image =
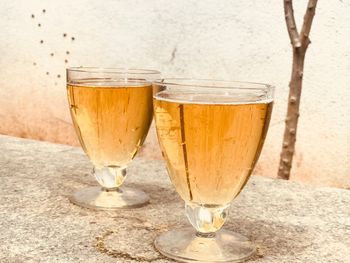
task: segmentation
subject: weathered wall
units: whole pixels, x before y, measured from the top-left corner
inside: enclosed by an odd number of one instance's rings
[[[131,0],[127,1],[108,0],[42,1],[6,0],[0,2],[0,69],[0,133],[70,144],[76,143],[66,102],[65,85],[65,66],[127,66],[159,69],[167,76],[247,80],[272,83],[276,86],[276,101],[269,133],[256,172],[263,175],[276,175],[283,131],[291,63],[291,50],[283,16],[283,1],[270,0],[264,1],[251,0],[245,1],[214,0],[190,1]],[[311,35],[312,43],[307,54],[297,144],[292,179],[350,188],[350,45],[350,5],[349,1],[320,1]],[[148,139],[146,152],[156,155],[157,146],[153,131]],[[306,1],[299,0],[294,3],[300,25]]]

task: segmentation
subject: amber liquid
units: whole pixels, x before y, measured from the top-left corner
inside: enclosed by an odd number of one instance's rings
[[[133,159],[143,143],[148,132],[152,119],[152,87],[150,84],[115,82],[109,82],[99,83],[79,83],[79,85],[67,85],[68,97],[70,106],[70,110],[74,126],[82,147],[93,163],[97,167],[109,166],[112,167],[124,167]]]
[[[249,94],[239,98],[233,102],[229,95],[218,96],[214,95],[187,94],[185,98],[192,98],[188,101],[174,97],[166,91],[162,91],[154,97],[154,111],[158,137],[164,157],[167,163],[168,170],[171,180],[180,196],[187,202],[210,205],[221,205],[229,203],[241,191],[248,179],[260,154],[269,123],[272,107],[272,100],[264,100]]]

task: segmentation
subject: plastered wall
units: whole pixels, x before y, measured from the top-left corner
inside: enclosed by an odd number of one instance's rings
[[[229,79],[267,82],[276,86],[276,100],[267,140],[255,173],[268,176],[276,176],[283,132],[291,64],[291,50],[283,16],[283,1],[271,0],[262,1],[252,0],[242,1],[216,0],[182,0],[172,1],[110,0],[38,1],[2,0],[0,4],[0,133],[61,143],[77,144],[67,106],[65,90],[65,67],[70,66],[123,66],[159,69],[166,76]],[[321,185],[327,185],[350,188],[350,1],[320,1],[311,34],[312,43],[307,53],[297,143],[291,179]],[[159,158],[158,146],[152,129],[143,153],[149,157]],[[294,1],[298,24],[301,24],[306,1]]]

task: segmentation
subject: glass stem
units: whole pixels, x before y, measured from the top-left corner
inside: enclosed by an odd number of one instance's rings
[[[187,217],[189,221],[196,230],[197,232],[197,236],[205,237],[209,237],[215,235],[215,232],[221,228],[225,222],[228,215],[229,211],[230,204],[222,205],[209,205],[192,203],[188,202],[189,203],[185,203],[185,210]]]
[[[216,233],[214,232],[205,233],[197,231],[196,234],[197,237],[204,238],[215,238]]]
[[[122,167],[113,165],[107,165],[109,166],[95,167],[94,166],[93,173],[93,174],[98,182],[101,186],[103,191],[117,191],[117,190],[123,183],[127,174],[126,169],[126,167]]]
[[[122,190],[118,187],[109,188],[105,187],[101,187],[101,190],[107,192],[117,192],[122,193]]]

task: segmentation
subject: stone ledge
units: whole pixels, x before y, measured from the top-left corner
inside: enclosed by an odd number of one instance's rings
[[[168,229],[188,224],[185,217],[183,204],[171,185],[162,162],[143,159],[136,159],[130,168],[126,184],[145,190],[151,197],[151,203],[147,206],[137,209],[114,212],[89,210],[78,207],[69,203],[67,196],[77,189],[96,184],[90,173],[92,166],[80,149],[71,147],[4,136],[0,136],[0,262],[114,262],[172,262],[158,254],[153,248],[153,240],[157,234]],[[249,262],[316,262],[350,262],[350,191],[336,188],[317,188],[296,183],[253,176],[244,191],[232,204],[229,219],[224,228],[234,230],[251,238],[258,245],[259,253]]]

